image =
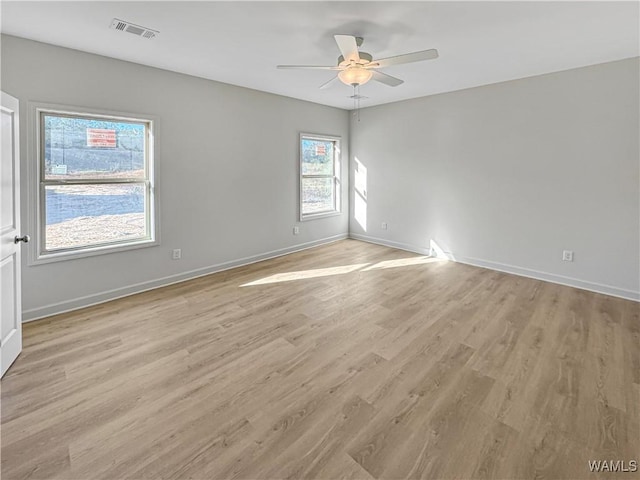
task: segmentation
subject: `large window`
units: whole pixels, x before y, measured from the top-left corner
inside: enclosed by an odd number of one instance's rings
[[[336,214],[340,212],[340,138],[306,134],[301,134],[300,139],[300,215],[303,220]]]
[[[39,168],[38,205],[38,258],[64,257],[74,254],[100,253],[114,249],[149,244],[155,242],[154,225],[153,150],[152,121],[129,118],[62,112],[37,109],[39,130],[38,147]]]

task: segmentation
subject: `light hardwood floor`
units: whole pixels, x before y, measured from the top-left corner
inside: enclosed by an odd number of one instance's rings
[[[2,479],[51,478],[78,479],[192,478],[442,479],[639,478],[640,473],[590,474],[588,460],[640,461],[640,323],[638,303],[469,266],[436,260],[380,246],[347,240],[28,324],[24,328],[24,351],[2,381]]]

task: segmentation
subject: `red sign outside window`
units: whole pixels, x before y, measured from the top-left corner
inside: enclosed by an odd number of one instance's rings
[[[114,148],[117,146],[116,137],[116,131],[108,129],[97,129],[87,128],[87,147],[101,147]]]

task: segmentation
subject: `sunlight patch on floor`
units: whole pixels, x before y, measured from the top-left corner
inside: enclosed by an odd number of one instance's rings
[[[358,270],[369,265],[369,263],[364,263],[360,264],[356,264],[310,270],[281,273],[270,276],[251,282],[241,285],[242,287],[284,282],[314,278],[345,274]]]
[[[280,273],[240,285],[242,287],[262,285],[317,278],[329,276],[346,274],[358,271],[366,272],[375,270],[422,265],[433,263],[437,263],[446,262],[446,259],[424,256],[412,257],[382,261],[374,264],[368,263],[355,264],[324,268],[309,270]]]
[[[383,261],[373,265],[367,267],[362,269],[362,271],[369,271],[379,269],[384,269],[402,267],[440,262],[446,261],[446,259],[425,256],[421,257],[412,257],[400,259],[390,260]]]

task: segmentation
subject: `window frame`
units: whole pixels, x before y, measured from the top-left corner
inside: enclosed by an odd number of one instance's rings
[[[299,218],[300,222],[339,215],[342,213],[341,208],[341,177],[342,165],[341,136],[307,133],[301,132],[299,136],[299,160],[298,164],[299,172],[299,199],[298,203],[299,213]],[[303,149],[302,144],[303,140],[315,140],[331,142],[334,144],[333,175],[303,175]],[[303,178],[330,178],[333,180],[334,198],[334,209],[315,213],[303,214]]]
[[[74,107],[51,104],[34,103],[30,102],[29,107],[30,159],[28,172],[30,181],[28,191],[29,225],[36,236],[28,253],[28,265],[35,265],[80,258],[154,246],[159,244],[158,206],[156,174],[157,166],[157,119],[152,116],[102,110],[96,108]],[[116,179],[46,180],[45,175],[44,148],[44,118],[46,114],[61,117],[95,119],[125,123],[145,124],[145,154],[144,165],[145,175],[143,179],[131,177]],[[117,184],[124,185],[145,185],[145,219],[147,236],[129,240],[120,240],[76,247],[50,250],[46,250],[46,199],[45,188],[51,185],[79,185]]]

